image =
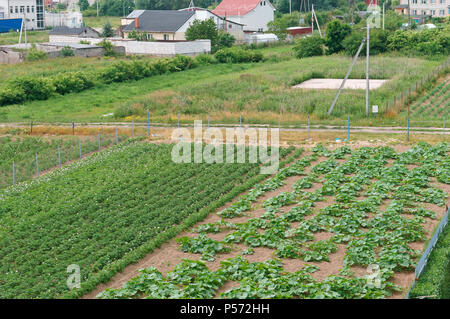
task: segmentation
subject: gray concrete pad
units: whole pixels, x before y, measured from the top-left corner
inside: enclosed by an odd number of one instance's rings
[[[331,89],[335,90],[339,89],[343,79],[311,79],[297,85],[293,86],[293,88],[308,89]],[[366,88],[366,79],[348,79],[345,84],[344,89],[365,90]],[[370,90],[376,89],[382,86],[386,82],[390,80],[369,80]]]

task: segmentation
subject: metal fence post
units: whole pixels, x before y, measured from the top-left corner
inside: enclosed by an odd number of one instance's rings
[[[30,126],[30,135],[32,135],[33,131],[33,121],[31,121]]]
[[[281,116],[279,113],[278,118],[278,128],[280,131],[281,125]]]
[[[308,132],[308,140],[310,137],[310,118],[308,115],[308,124],[307,122],[308,128],[307,127]]]
[[[81,143],[81,139],[79,139],[79,149],[80,161],[82,158],[82,152]]]
[[[98,134],[98,150],[100,153],[101,149],[101,142],[100,131]]]
[[[72,134],[75,135],[74,131],[75,129],[75,124],[76,123],[72,122]]]
[[[58,146],[58,158],[59,166],[61,169],[61,157],[60,146]]]
[[[348,124],[347,137],[347,141],[350,141],[350,116],[348,116]]]
[[[150,125],[150,119],[149,110],[147,110],[147,118],[148,130],[148,134],[149,138],[151,136]]]
[[[407,142],[409,142],[410,128],[410,119],[408,115],[407,124]]]
[[[12,175],[13,181],[13,185],[15,185],[15,161],[13,160]]]
[[[36,153],[36,175],[38,178],[39,174],[39,170],[38,157],[38,153]]]

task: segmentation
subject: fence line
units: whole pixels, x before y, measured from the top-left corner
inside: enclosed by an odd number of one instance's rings
[[[405,100],[408,107],[410,104],[409,97],[418,92],[422,90],[425,85],[433,78],[437,78],[441,73],[445,69],[450,66],[450,59],[448,59],[429,73],[416,82],[411,86],[407,89],[400,92],[399,97],[396,93],[392,99],[392,109],[395,109],[399,101],[401,107],[405,106]],[[388,113],[390,104],[388,99],[386,102],[385,113]],[[397,98],[400,97],[400,99]]]
[[[31,158],[31,162],[25,159],[25,162],[21,163],[17,163],[15,159],[12,160],[12,185],[16,185],[17,182],[20,182],[20,171],[18,171],[18,166],[27,165],[30,163],[35,167],[21,175],[25,178],[21,181],[24,181],[30,179],[34,176],[38,178],[41,174],[42,169],[45,170],[51,169],[57,167],[61,168],[63,164],[72,160],[74,157],[68,156],[66,161],[63,160],[63,151],[60,145],[58,145],[55,150],[56,160],[53,166],[51,163],[54,159],[53,155],[48,156],[49,160],[43,161],[39,159],[40,153],[35,153]],[[104,139],[105,147],[107,147],[115,144],[117,145],[120,141],[118,131],[116,127],[116,136],[111,139]],[[81,160],[83,156],[82,143],[81,139],[78,139],[78,143],[79,159]],[[98,145],[97,151],[100,152],[102,147],[101,133],[99,132],[97,137]],[[75,155],[77,147],[75,143],[71,148],[67,150],[70,154]],[[95,139],[93,144],[86,149],[86,154],[96,150],[93,146],[95,145]],[[44,163],[43,166],[40,161]],[[75,151],[75,154],[72,152]]]
[[[427,264],[430,255],[439,239],[439,238],[442,233],[444,229],[448,224],[450,209],[448,209],[446,214],[440,223],[428,245],[417,265],[415,271],[415,278],[406,296],[406,299],[409,299],[410,292],[415,286],[417,281],[423,272]]]

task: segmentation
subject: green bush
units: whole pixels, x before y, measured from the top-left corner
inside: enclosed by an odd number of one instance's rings
[[[98,46],[102,47],[106,50],[105,51],[104,55],[107,56],[115,56],[118,54],[114,51],[114,47],[113,44],[105,39],[104,40],[98,43]]]
[[[10,82],[10,89],[19,89],[19,92],[23,91],[25,95],[25,100],[45,100],[54,94],[55,88],[52,83],[50,79],[43,78],[25,77],[21,77],[23,78],[18,78]]]
[[[73,49],[68,46],[65,46],[61,51],[61,55],[64,57],[70,57],[75,55]]]
[[[33,44],[31,49],[27,52],[26,57],[26,61],[36,61],[41,60],[47,58],[47,56],[46,52],[42,51],[37,49],[35,45]]]
[[[205,54],[201,54],[197,56],[194,59],[197,64],[202,65],[207,65],[214,64],[218,63],[218,62],[213,55]]]
[[[370,54],[375,55],[388,51],[387,42],[388,32],[380,30],[371,30],[370,47]],[[349,55],[354,56],[358,49],[364,36],[362,32],[354,32],[346,37],[342,43],[344,48],[344,52]],[[361,56],[366,54],[366,43],[364,45],[361,52]]]
[[[315,56],[320,56],[324,54],[324,41],[321,37],[316,35],[316,36],[302,38],[296,41],[296,45],[294,46],[294,50],[297,58],[301,59],[302,58],[310,57]]]
[[[1,90],[0,91],[0,106],[3,106],[13,104],[18,104],[24,102],[26,98],[25,93],[21,88],[8,88],[8,87]]]
[[[65,73],[57,75],[53,80],[53,84],[57,93],[64,94],[76,92],[80,92],[86,89],[90,88],[94,86],[94,82],[90,78],[88,75],[82,72],[74,72],[70,73]]]
[[[216,52],[215,56],[216,60],[220,63],[240,63],[259,62],[263,60],[264,58],[263,54],[260,52],[249,50],[244,50],[240,48],[225,48],[227,49],[222,49]]]
[[[342,44],[343,40],[351,33],[351,29],[349,25],[345,24],[341,24],[341,22],[337,20],[332,20],[327,26],[326,30],[325,43],[327,47],[327,54],[331,54],[340,52],[344,48]]]

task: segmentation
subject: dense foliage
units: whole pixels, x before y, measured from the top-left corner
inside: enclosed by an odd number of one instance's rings
[[[320,36],[316,35],[315,36],[302,38],[296,41],[294,49],[297,58],[303,58],[315,56],[320,56],[324,54],[324,40]]]

